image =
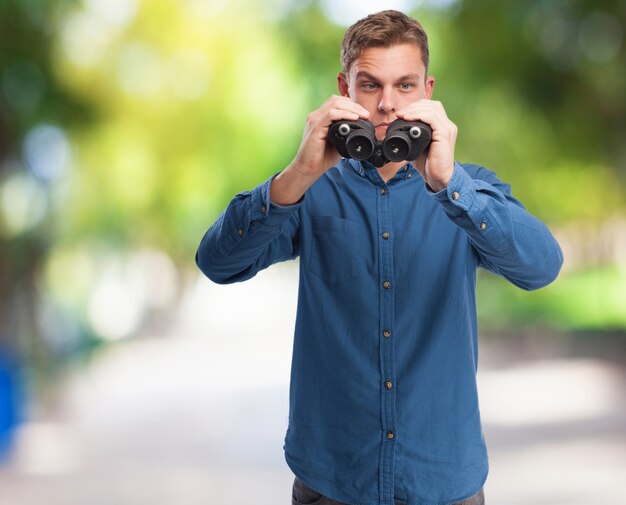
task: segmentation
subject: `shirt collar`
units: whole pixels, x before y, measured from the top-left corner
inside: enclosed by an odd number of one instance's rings
[[[364,161],[360,161],[352,159],[347,159],[348,162],[358,175],[368,178],[374,182],[380,178],[376,168],[373,164],[366,160]],[[399,169],[395,176],[390,179],[387,184],[394,182],[398,182],[402,180],[414,178],[418,172],[411,163],[407,162],[404,166]]]

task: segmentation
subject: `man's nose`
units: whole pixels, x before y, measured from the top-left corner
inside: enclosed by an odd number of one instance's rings
[[[379,104],[378,105],[378,110],[387,114],[392,113],[390,112],[395,112],[395,101],[392,89],[387,88],[383,88]]]

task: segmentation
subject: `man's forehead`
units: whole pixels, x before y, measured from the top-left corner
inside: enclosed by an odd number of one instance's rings
[[[372,76],[381,77],[388,77],[388,73],[393,73],[397,77],[402,75],[417,74],[418,78],[425,74],[425,68],[422,59],[421,50],[417,45],[411,44],[401,44],[387,47],[371,47],[365,48],[359,56],[354,61],[350,69],[350,74],[356,77],[357,74],[368,73]],[[386,75],[377,75],[382,73]]]

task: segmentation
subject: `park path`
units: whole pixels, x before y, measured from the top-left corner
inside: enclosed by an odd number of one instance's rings
[[[290,503],[290,488],[293,477],[283,459],[282,447],[287,421],[289,372],[297,279],[293,265],[277,265],[245,284],[219,287],[200,277],[187,291],[177,315],[166,325],[148,335],[107,347],[86,364],[68,374],[52,401],[31,407],[28,421],[20,427],[12,456],[0,469],[0,505],[281,505]],[[479,375],[482,413],[492,470],[485,489],[489,505],[623,505],[626,501],[626,381],[622,362],[600,352],[573,352],[554,335],[482,338]]]

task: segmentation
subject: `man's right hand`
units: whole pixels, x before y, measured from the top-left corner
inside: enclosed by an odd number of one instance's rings
[[[273,179],[270,191],[270,198],[272,202],[282,205],[293,204],[300,200],[308,188],[327,170],[333,166],[340,160],[340,156],[328,138],[328,131],[332,122],[338,120],[345,120],[368,119],[370,115],[367,110],[347,97],[333,95],[319,108],[308,115],[302,140],[298,151],[292,162],[278,175]]]

